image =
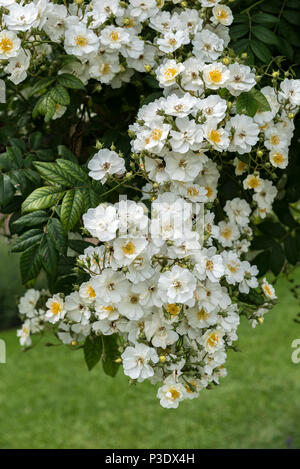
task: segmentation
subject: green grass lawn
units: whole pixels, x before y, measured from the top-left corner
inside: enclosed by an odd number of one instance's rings
[[[239,344],[243,353],[230,353],[227,364],[228,376],[213,391],[202,391],[198,400],[182,402],[178,410],[168,410],[160,407],[154,387],[146,383],[129,387],[126,377],[121,373],[114,379],[106,377],[99,366],[89,373],[84,363],[81,351],[70,351],[63,347],[46,347],[40,345],[27,353],[21,353],[14,331],[0,332],[0,338],[7,341],[7,364],[0,365],[0,448],[271,448],[300,447],[300,366],[291,362],[291,341],[300,337],[300,326],[293,322],[298,307],[289,292],[287,282],[283,280],[277,290],[281,303],[266,317],[265,324],[253,330],[246,321],[241,324]]]

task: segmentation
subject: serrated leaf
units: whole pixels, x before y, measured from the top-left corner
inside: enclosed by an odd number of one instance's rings
[[[30,213],[27,214],[14,221],[13,224],[14,226],[23,227],[30,227],[40,225],[44,223],[48,220],[48,214],[44,211],[38,210],[38,211]]]
[[[267,250],[263,252],[262,252],[255,257],[252,261],[252,265],[256,265],[259,271],[259,275],[260,277],[264,275],[269,270],[270,266],[270,252],[271,251]]]
[[[64,255],[66,254],[67,250],[67,237],[63,230],[63,228],[61,222],[56,218],[50,218],[47,224],[47,232],[49,236],[54,244],[57,251]]]
[[[269,29],[261,25],[257,25],[253,26],[251,31],[256,38],[266,44],[274,45],[278,45],[278,39],[275,33],[274,33]]]
[[[9,157],[13,163],[13,167],[17,169],[18,168],[22,168],[23,166],[24,161],[23,160],[23,155],[22,151],[19,147],[15,146],[13,147],[7,147],[6,150]]]
[[[6,206],[10,203],[14,196],[14,188],[9,178],[6,174],[0,174],[0,205],[2,208]]]
[[[97,336],[95,337],[87,337],[84,344],[84,355],[85,361],[89,370],[91,370],[99,361],[101,357],[103,350],[103,343],[102,338],[101,336]]]
[[[62,159],[57,159],[56,162],[59,166],[64,172],[64,174],[67,174],[71,176],[75,182],[76,181],[84,183],[88,181],[89,181],[89,179],[88,175],[78,164],[68,160]]]
[[[258,227],[261,232],[271,237],[276,238],[282,238],[286,233],[285,228],[284,230],[283,226],[278,223],[270,221],[263,221],[265,222],[259,224]]]
[[[258,107],[257,103],[253,96],[248,92],[242,92],[238,97],[236,101],[236,110],[238,114],[245,114],[252,117],[256,114]]]
[[[70,104],[70,97],[68,92],[65,87],[58,83],[55,87],[51,89],[50,94],[54,101],[59,104],[63,106],[66,106]]]
[[[40,245],[39,252],[40,258],[45,271],[49,274],[51,278],[56,278],[57,274],[59,257],[58,253],[50,237],[44,237]]]
[[[23,284],[33,279],[35,279],[40,271],[42,265],[41,260],[39,254],[39,246],[35,245],[23,252],[20,258],[20,267]]]
[[[54,205],[62,198],[66,191],[63,191],[59,188],[51,186],[44,186],[46,187],[41,187],[33,191],[25,200],[22,205],[22,212],[28,212],[52,207]]]
[[[49,92],[45,97],[42,105],[43,109],[42,115],[43,113],[45,116],[45,122],[49,122],[52,118],[56,111],[56,104],[52,97],[51,96]]]
[[[242,24],[238,24],[231,26],[230,31],[230,36],[232,40],[235,40],[240,38],[244,36],[248,33],[249,29],[249,24],[247,23],[240,23]]]
[[[30,134],[29,139],[29,145],[31,150],[37,150],[41,146],[43,138],[43,134],[41,132],[37,131]]]
[[[294,25],[300,25],[300,14],[299,10],[294,10],[284,9],[283,12],[283,17],[290,23]]]
[[[73,175],[70,171],[67,171],[63,168],[57,162],[53,163],[49,162],[34,162],[33,164],[38,171],[48,182],[65,186],[74,186],[78,181]]]
[[[104,352],[103,360],[102,361],[103,365],[103,369],[106,374],[114,378],[119,368],[119,364],[114,361],[120,356],[118,348],[117,336],[114,334],[107,336],[103,336]]]
[[[72,190],[68,190],[63,199],[61,207],[61,212],[60,216],[63,228],[67,232],[71,230],[75,225],[79,219],[82,213],[83,203],[83,192],[80,190],[70,189]]]
[[[249,42],[252,50],[255,56],[264,63],[269,63],[272,59],[272,55],[268,47],[264,44],[256,40],[252,40]]]
[[[85,249],[91,246],[95,247],[94,246],[94,245],[83,240],[75,240],[69,239],[68,241],[68,245],[70,248],[78,253],[82,254]]]
[[[58,82],[63,86],[67,88],[75,89],[79,89],[81,90],[85,89],[83,82],[78,78],[71,74],[64,73],[59,75],[58,76]]]
[[[251,249],[254,250],[262,250],[271,248],[274,244],[275,242],[273,238],[265,236],[259,236],[255,238],[254,238],[251,244]]]
[[[276,16],[266,13],[265,13],[260,12],[252,16],[252,21],[256,23],[263,24],[267,24],[271,25],[279,23],[279,18],[276,17]]]
[[[289,235],[284,239],[284,248],[286,257],[289,263],[293,264],[291,265],[296,265],[299,258],[299,254],[298,247],[296,239],[293,236]]]
[[[276,244],[272,249],[271,251],[270,258],[270,267],[275,276],[279,275],[281,271],[284,264],[285,258],[283,251],[283,250],[280,244]]]
[[[66,146],[62,145],[58,145],[57,149],[58,153],[59,156],[64,159],[67,160],[73,161],[74,163],[78,163],[78,160],[74,154]]]
[[[30,247],[40,242],[43,236],[43,231],[40,229],[32,229],[27,231],[21,235],[16,239],[12,245],[11,252],[20,252],[24,251]]]
[[[256,89],[257,88],[252,88],[249,92],[253,97],[257,103],[257,110],[261,112],[264,112],[271,111],[271,108],[269,103],[267,99],[262,92]]]
[[[29,98],[33,96],[35,94],[47,89],[47,87],[51,85],[55,80],[55,78],[45,78],[38,80],[31,88],[28,95]]]

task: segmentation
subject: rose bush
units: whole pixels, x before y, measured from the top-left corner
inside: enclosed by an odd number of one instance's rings
[[[6,149],[0,156],[2,170],[0,191],[2,212],[7,215],[13,252],[22,252],[20,265],[23,281],[29,288],[20,301],[19,309],[23,324],[18,333],[22,347],[31,348],[33,335],[51,331],[60,341],[74,350],[82,348],[89,370],[102,360],[104,371],[113,377],[120,366],[131,381],[160,383],[157,395],[162,406],[175,409],[181,400],[197,397],[201,389],[213,387],[226,372],[225,365],[228,348],[236,349],[237,331],[241,316],[245,316],[255,328],[277,299],[274,289],[264,276],[269,268],[277,275],[299,259],[299,225],[289,208],[289,149],[295,129],[294,120],[300,105],[300,82],[291,66],[284,67],[283,57],[271,58],[267,64],[253,62],[267,56],[263,35],[274,34],[264,26],[252,26],[252,12],[261,2],[251,5],[237,14],[237,24],[232,26],[233,47],[230,43],[230,27],[234,18],[230,6],[218,0],[168,1],[153,0],[56,2],[48,0],[17,2],[1,1],[0,55],[2,70],[2,125],[0,138]],[[47,273],[48,290],[36,291],[33,283],[42,269]],[[250,31],[257,39],[248,38],[246,48],[242,36]],[[271,13],[265,16],[253,22],[270,22]]]

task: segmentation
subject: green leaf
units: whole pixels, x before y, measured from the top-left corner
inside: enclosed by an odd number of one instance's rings
[[[40,225],[44,223],[48,220],[48,215],[45,211],[39,210],[38,211],[30,213],[27,214],[14,221],[12,225],[24,228],[22,227],[30,227]]]
[[[103,364],[103,369],[106,374],[114,378],[119,368],[119,364],[114,361],[120,356],[118,348],[117,336],[114,334],[107,336],[103,336],[104,350],[104,354],[102,362]]]
[[[294,52],[294,50],[291,44],[285,39],[281,37],[278,45],[278,49],[281,54],[287,57],[291,60],[293,60]]]
[[[10,170],[14,166],[12,161],[7,152],[4,152],[0,154],[0,169],[6,170]]]
[[[56,250],[62,254],[65,255],[67,251],[67,237],[65,233],[64,232],[61,222],[56,218],[50,218],[47,224],[47,232],[52,241],[55,246]]]
[[[20,252],[24,251],[30,247],[40,242],[43,236],[43,231],[40,229],[32,229],[27,231],[21,235],[16,239],[12,245],[11,252]]]
[[[23,166],[24,161],[23,158],[23,154],[20,148],[16,146],[12,147],[7,147],[6,151],[10,158],[13,163],[13,167],[16,168],[22,168]]]
[[[71,74],[64,73],[59,75],[58,76],[58,82],[63,86],[67,88],[84,90],[85,89],[84,85],[80,79]]]
[[[63,196],[66,193],[59,188],[51,186],[44,186],[46,187],[41,187],[33,191],[22,204],[22,211],[25,212],[49,208],[56,204]]]
[[[86,248],[91,246],[94,247],[94,245],[83,240],[75,240],[69,239],[68,242],[68,246],[73,250],[80,254],[84,253],[83,252]]]
[[[0,206],[3,207],[7,206],[12,200],[14,196],[14,188],[9,178],[6,174],[0,174]]]
[[[269,270],[270,262],[270,252],[271,251],[267,250],[263,252],[262,252],[255,257],[252,261],[252,265],[256,265],[258,268],[260,277],[264,275]]]
[[[40,271],[42,265],[39,253],[39,246],[35,245],[23,252],[20,259],[20,266],[22,281],[24,284],[33,279],[35,279]]]
[[[41,146],[43,138],[43,134],[41,132],[37,131],[35,132],[33,132],[29,137],[29,145],[31,150],[37,150]]]
[[[283,17],[290,23],[294,25],[300,25],[300,12],[296,10],[289,10],[285,9],[284,11],[283,9]]]
[[[103,349],[103,343],[101,335],[96,337],[87,337],[84,344],[84,355],[85,361],[89,370],[91,370],[99,361],[102,355]]]
[[[265,236],[259,236],[255,238],[254,239],[251,244],[251,249],[254,250],[262,250],[267,249],[273,246],[275,241],[274,240],[273,238]]]
[[[279,18],[276,17],[276,16],[266,13],[265,13],[260,12],[252,16],[252,21],[256,23],[263,24],[273,25],[279,23]]]
[[[278,223],[269,221],[265,221],[265,222],[259,224],[258,227],[259,229],[262,233],[274,238],[282,238],[285,234],[286,232],[284,228]]]
[[[57,147],[58,153],[58,154],[62,159],[73,161],[73,162],[78,164],[78,160],[74,154],[65,146],[64,145],[60,145]]]
[[[74,186],[78,182],[78,178],[76,179],[73,174],[70,170],[66,170],[66,167],[64,168],[56,162],[55,163],[43,162],[34,162],[33,164],[41,175],[49,182],[53,184],[58,184],[64,186]]]
[[[49,92],[45,97],[42,105],[44,110],[45,111],[41,113],[45,115],[45,122],[49,122],[52,118],[56,111],[56,104],[52,97],[51,96]]]
[[[270,260],[270,267],[275,276],[279,275],[281,271],[284,264],[285,258],[283,251],[283,250],[280,244],[276,244],[272,249],[271,251]]]
[[[257,104],[257,110],[261,112],[270,111],[271,111],[271,108],[269,103],[264,94],[255,88],[252,88],[249,93],[252,95],[255,100]]]
[[[236,109],[238,114],[245,114],[252,117],[256,114],[258,107],[257,103],[253,96],[253,95],[248,92],[242,92],[238,97],[236,103]]]
[[[52,279],[56,278],[57,274],[59,257],[58,253],[50,237],[44,237],[42,242],[40,246],[39,253],[42,264],[46,272],[49,274]]]
[[[90,180],[86,172],[76,163],[63,159],[57,159],[56,162],[65,174],[71,175],[69,176],[73,178],[73,179],[76,183],[76,181],[80,182],[85,183]]]
[[[68,232],[72,229],[79,219],[82,213],[83,203],[83,192],[80,190],[70,189],[72,190],[68,190],[63,199],[61,208],[61,212],[60,216],[62,224],[64,231]]]
[[[284,240],[284,248],[286,257],[289,263],[295,266],[299,258],[299,254],[297,242],[295,238],[290,235],[288,235]]]
[[[43,78],[35,83],[31,88],[28,95],[29,98],[38,93],[42,91],[47,89],[47,87],[55,81],[55,78]]]
[[[250,46],[255,56],[264,63],[269,63],[272,59],[272,55],[268,47],[266,46],[262,43],[256,40],[251,40],[250,42]]]
[[[232,40],[235,40],[240,38],[246,35],[249,31],[249,24],[247,23],[242,23],[231,26],[230,30],[230,36]]]
[[[259,25],[256,25],[252,27],[252,32],[256,38],[264,43],[272,45],[278,45],[278,39],[275,33],[263,26]]]
[[[51,89],[50,94],[54,101],[59,104],[63,106],[66,106],[70,104],[70,97],[68,92],[65,87],[58,83],[55,87]]]

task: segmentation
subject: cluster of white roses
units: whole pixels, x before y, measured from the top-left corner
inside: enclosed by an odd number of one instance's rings
[[[9,61],[3,70],[16,85],[26,78],[31,59],[46,55],[50,57],[55,44],[62,44],[66,54],[74,56],[79,60],[69,64],[66,70],[75,74],[85,83],[91,78],[114,87],[120,87],[123,81],[128,82],[134,71],[144,72],[150,70],[155,64],[156,57],[176,51],[183,45],[191,44],[195,53],[201,60],[217,59],[230,40],[225,26],[231,24],[233,18],[230,10],[227,6],[219,5],[219,0],[196,0],[191,2],[195,9],[180,6],[174,13],[169,10],[179,2],[169,0],[107,0],[77,1],[59,4],[50,0],[17,1],[11,0],[0,0],[0,6],[2,19],[0,37],[0,59]],[[202,29],[203,20],[200,16],[200,10],[204,8],[209,10],[207,29]],[[148,31],[143,33],[146,26]]]
[[[271,210],[277,191],[275,184],[260,174],[266,169],[266,151],[271,174],[273,167],[285,168],[288,161],[288,148],[293,132],[292,118],[300,106],[300,85],[298,80],[283,80],[279,90],[268,86],[261,89],[270,104],[270,111],[257,113],[252,117],[236,114],[236,99],[243,92],[249,92],[256,84],[255,73],[246,65],[221,56],[229,41],[228,27],[233,19],[230,9],[216,0],[194,0],[191,9],[186,7],[185,2],[148,0],[94,0],[87,5],[77,2],[67,7],[40,0],[35,3],[8,5],[9,13],[4,16],[5,30],[0,37],[0,51],[11,48],[3,41],[8,39],[18,52],[21,47],[17,32],[40,28],[55,42],[63,41],[66,52],[79,58],[80,62],[69,63],[70,70],[86,82],[91,77],[115,87],[129,80],[133,70],[153,71],[165,96],[142,107],[129,131],[132,141],[132,166],[146,181],[141,202],[122,200],[115,204],[105,203],[90,209],[83,217],[84,228],[97,240],[98,245],[87,248],[77,264],[90,277],[69,295],[56,294],[52,297],[29,290],[21,300],[20,312],[25,321],[19,333],[22,346],[31,344],[30,334],[52,325],[63,343],[75,345],[90,336],[116,334],[119,338],[119,359],[125,374],[133,380],[163,383],[157,394],[163,407],[176,408],[181,400],[197,397],[200,390],[218,382],[225,374],[226,353],[236,339],[241,313],[245,313],[253,326],[261,322],[276,296],[273,288],[265,279],[258,285],[258,269],[246,260],[252,234],[250,223],[253,216],[265,217]],[[243,188],[250,191],[248,201],[237,197],[227,202],[223,209],[223,218],[217,220],[214,211],[218,195],[219,167],[223,159],[235,167],[236,176],[243,176]],[[101,149],[89,162],[90,177],[105,183],[110,178],[127,181],[124,159],[111,149]],[[240,304],[238,296],[247,293],[253,288],[263,300],[261,307]],[[20,12],[38,10],[39,21],[21,28]],[[253,154],[257,163],[254,172],[238,157],[230,159],[230,153]]]

